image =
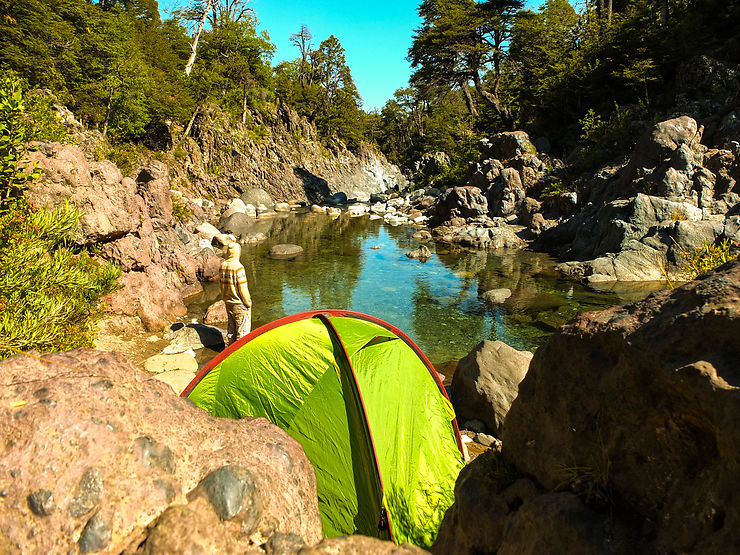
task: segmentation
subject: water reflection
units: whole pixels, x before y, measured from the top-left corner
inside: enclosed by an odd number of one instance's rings
[[[554,268],[554,261],[545,254],[516,251],[452,251],[440,245],[432,259],[426,263],[406,258],[405,253],[419,245],[412,237],[415,229],[406,227],[392,227],[366,217],[352,218],[345,214],[333,220],[322,214],[303,214],[259,222],[260,231],[269,237],[264,243],[244,247],[242,257],[254,303],[253,326],[259,326],[291,313],[322,308],[344,308],[372,314],[402,329],[414,339],[435,365],[443,366],[445,362],[462,358],[482,339],[499,339],[519,349],[533,350],[560,325],[582,311],[599,309],[640,299],[662,284],[620,284],[612,289],[598,291],[560,278]],[[303,247],[303,254],[292,260],[273,260],[268,257],[269,247],[280,243],[294,243]],[[511,289],[511,294],[502,304],[490,307],[478,300],[479,293],[498,288]],[[190,306],[193,312],[202,313],[206,306],[218,298],[218,288],[212,283],[201,298]]]

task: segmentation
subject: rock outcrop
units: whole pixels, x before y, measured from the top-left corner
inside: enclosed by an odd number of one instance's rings
[[[204,193],[209,192],[218,198],[236,196],[252,188],[263,188],[274,201],[302,200],[311,203],[320,203],[333,193],[342,191],[350,198],[368,200],[371,194],[393,188],[401,189],[406,186],[406,180],[397,167],[389,163],[380,152],[365,148],[353,153],[341,142],[333,140],[324,146],[318,138],[315,127],[285,104],[279,104],[273,113],[250,111],[245,124],[234,124],[229,116],[216,106],[206,107],[196,118],[191,139],[184,142],[172,167],[175,176],[179,179],[189,179],[194,176],[195,186]]]
[[[740,347],[740,260],[721,266],[716,272],[671,291],[658,292],[635,304],[580,315],[555,333],[536,353],[503,425],[503,456],[478,457],[461,475],[456,486],[456,501],[444,520],[435,553],[499,552],[508,553],[554,551],[586,553],[722,553],[736,551],[740,519],[740,458],[740,374],[738,367]],[[533,482],[523,484],[516,476],[528,476]],[[484,531],[475,536],[473,526]]]
[[[30,187],[27,193],[30,200],[40,206],[53,207],[69,200],[82,212],[75,240],[82,246],[93,248],[103,258],[116,262],[124,272],[120,281],[122,288],[109,296],[105,301],[109,313],[126,315],[150,331],[160,331],[187,312],[182,296],[198,291],[200,281],[209,281],[217,278],[220,262],[209,242],[205,243],[173,215],[173,200],[167,165],[153,161],[133,171],[130,176],[123,176],[117,166],[107,160],[95,161],[80,147],[58,143],[42,143],[28,157],[42,169],[41,178]]]
[[[620,166],[603,168],[582,186],[582,211],[560,225],[544,230],[534,247],[552,251],[569,262],[560,267],[565,274],[591,281],[626,280],[661,280],[665,275],[663,269],[676,270],[685,264],[682,252],[691,252],[695,248],[728,240],[736,243],[740,241],[740,220],[733,210],[740,202],[740,193],[735,187],[740,176],[739,149],[732,147],[726,135],[714,133],[714,142],[703,140],[704,127],[687,115],[657,123],[641,137],[628,161]]]
[[[0,434],[4,448],[0,457],[0,489],[2,495],[0,551],[39,553],[80,552],[122,553],[262,552],[259,547],[289,536],[309,546],[322,539],[313,470],[298,443],[264,419],[216,419],[175,395],[170,388],[134,368],[121,354],[84,349],[46,356],[44,361],[19,354],[0,363]]]

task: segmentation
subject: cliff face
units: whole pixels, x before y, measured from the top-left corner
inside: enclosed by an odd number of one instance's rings
[[[318,140],[315,127],[284,105],[279,105],[273,113],[252,112],[245,123],[235,123],[217,105],[206,108],[196,117],[191,135],[171,152],[171,176],[174,182],[186,180],[216,198],[236,196],[250,188],[263,188],[277,201],[297,200],[319,202],[332,193],[343,190],[349,198],[367,200],[372,193],[406,185],[406,181],[397,167],[389,163],[379,151],[363,148],[357,153],[350,152],[343,143],[334,140],[325,145]]]

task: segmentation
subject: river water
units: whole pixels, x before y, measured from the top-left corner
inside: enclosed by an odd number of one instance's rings
[[[288,214],[287,216],[255,221],[255,231],[266,233],[267,241],[242,247],[242,256],[253,301],[253,329],[281,317],[301,311],[330,308],[355,310],[376,316],[401,329],[415,341],[443,374],[450,364],[466,355],[482,339],[498,339],[518,349],[534,350],[559,326],[580,312],[600,309],[641,299],[663,283],[617,284],[598,290],[561,278],[554,267],[555,262],[549,255],[518,250],[472,251],[452,249],[441,244],[426,243],[435,256],[425,263],[406,257],[405,253],[420,246],[412,237],[416,229],[405,226],[394,227],[365,216],[352,218],[347,213],[333,219],[323,214]],[[207,283],[203,295],[191,299],[190,309],[194,317],[202,316],[207,306],[218,299],[218,286]],[[275,260],[268,257],[269,248],[282,242],[303,246],[304,253],[292,260]],[[498,288],[511,289],[511,295],[504,303],[491,307],[479,300],[479,293]]]

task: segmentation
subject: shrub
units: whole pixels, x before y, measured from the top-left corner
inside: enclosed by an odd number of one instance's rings
[[[174,218],[181,223],[186,224],[192,215],[192,211],[186,203],[182,199],[177,197],[173,195],[172,200],[173,209],[172,210]]]
[[[0,217],[0,267],[4,270],[0,274],[0,358],[31,349],[47,352],[92,345],[94,331],[93,325],[102,315],[104,308],[100,301],[101,297],[115,290],[120,270],[111,263],[100,264],[84,252],[75,252],[71,238],[76,229],[80,213],[67,203],[53,210],[34,210],[26,203],[21,201]]]
[[[0,78],[0,214],[5,213],[22,194],[27,187],[29,183],[40,176],[40,171],[35,164],[28,169],[23,159],[27,151],[27,142],[33,139],[33,133],[24,116],[24,102],[20,80],[11,74]]]
[[[703,246],[689,251],[681,248],[681,254],[686,263],[683,269],[684,277],[689,280],[702,276],[708,273],[718,266],[727,262],[733,259],[737,256],[737,244],[733,243],[730,239],[726,239],[717,244],[710,244],[705,240]]]

